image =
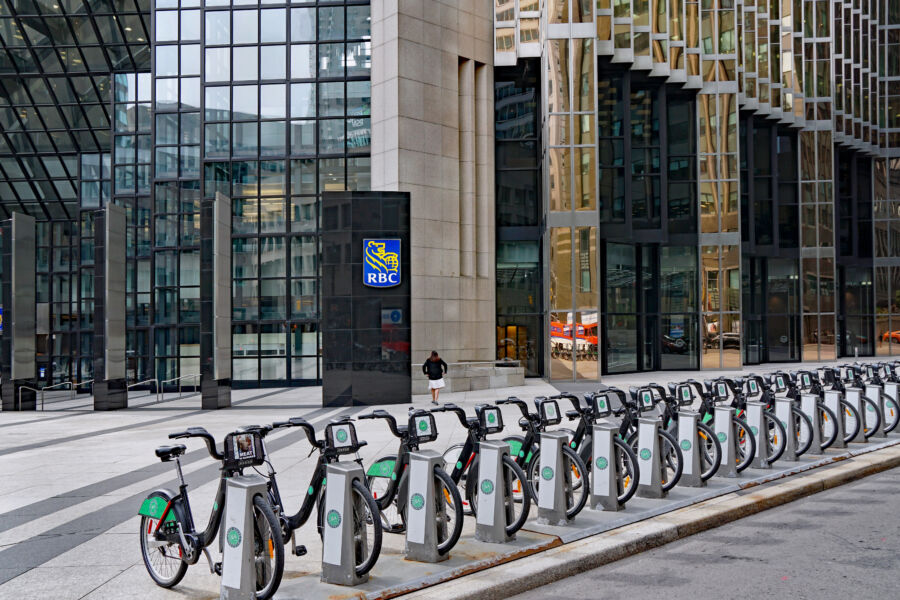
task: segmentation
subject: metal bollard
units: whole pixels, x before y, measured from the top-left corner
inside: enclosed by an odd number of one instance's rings
[[[565,432],[557,431],[541,432],[540,445],[539,485],[537,486],[538,522],[543,524],[558,525],[566,525],[569,521],[566,515],[568,500],[572,493],[571,474],[565,463],[562,448],[568,441],[568,436]]]
[[[354,538],[353,523],[354,497],[352,486],[353,480],[359,480],[365,485],[366,481],[364,472],[361,466],[355,462],[327,464],[326,472],[325,511],[323,540],[321,581],[341,585],[357,585],[369,580],[369,574],[357,575],[355,565],[356,540]],[[373,518],[381,518],[378,514]]]
[[[867,440],[865,434],[865,415],[866,409],[865,404],[862,399],[863,395],[863,391],[859,388],[849,387],[845,389],[845,399],[854,407],[861,422],[855,437],[850,442],[865,443]]]
[[[478,490],[475,538],[480,541],[495,543],[505,543],[515,539],[515,535],[507,535],[506,525],[515,517],[511,487],[512,482],[507,480],[503,466],[503,456],[509,456],[509,446],[506,442],[482,441],[479,445],[479,471],[477,475]],[[529,493],[528,489],[523,489],[522,494]]]
[[[684,461],[682,474],[679,480],[679,484],[689,487],[706,487],[706,481],[701,478],[702,470],[698,441],[697,424],[700,416],[698,412],[692,411],[679,411],[678,418],[678,442],[683,454]]]
[[[841,449],[848,447],[844,439],[846,430],[845,423],[846,414],[843,406],[840,401],[841,399],[841,392],[834,390],[829,390],[824,392],[824,405],[834,413],[836,421],[833,425],[837,430],[835,441],[831,447]]]
[[[747,420],[751,433],[756,437],[756,451],[751,466],[757,469],[766,469],[771,468],[768,429],[764,415],[766,404],[761,402],[751,401],[746,401],[746,408]]]
[[[592,468],[590,506],[595,509],[600,508],[607,511],[619,511],[625,506],[618,501],[618,463],[615,452],[614,436],[618,434],[619,426],[607,423],[593,424],[592,452]]]
[[[449,551],[442,555],[438,551],[438,544],[441,538],[440,531],[446,536],[447,525],[445,507],[445,502],[436,503],[435,476],[435,468],[444,464],[441,455],[431,450],[421,450],[409,453],[409,485],[406,515],[406,559],[422,562],[434,563],[449,559]]]
[[[802,394],[800,403],[801,411],[809,418],[812,425],[812,431],[811,435],[812,439],[808,452],[811,454],[819,455],[823,454],[821,430],[822,425],[820,413],[817,406],[818,396],[814,394]]]
[[[733,422],[734,412],[734,408],[729,406],[715,406],[715,432],[722,449],[720,464],[717,474],[724,477],[733,478],[738,477],[736,466],[736,447],[735,434]]]
[[[254,549],[253,499],[257,494],[267,498],[266,479],[256,474],[245,476],[238,476],[227,479],[222,532],[224,536],[222,574],[220,593],[220,600],[254,600],[257,580]]]
[[[792,410],[793,404],[793,400],[789,398],[776,398],[776,416],[784,427],[786,434],[784,451],[782,455],[783,460],[790,462],[797,462],[798,458],[796,451],[797,447],[796,430],[794,415]]]
[[[660,457],[659,431],[660,423],[657,418],[640,418],[638,428],[638,441],[639,475],[638,488],[636,494],[641,497],[648,498],[666,498],[667,492],[662,487],[662,463]]]
[[[872,434],[869,438],[886,438],[884,430],[885,424],[885,411],[884,400],[881,385],[867,384],[865,388],[865,396],[874,401],[880,417],[880,426]],[[872,412],[872,405],[867,405],[866,413]]]

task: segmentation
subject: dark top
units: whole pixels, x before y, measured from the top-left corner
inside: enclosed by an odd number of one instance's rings
[[[430,381],[438,380],[443,378],[443,374],[448,371],[448,365],[442,358],[437,361],[432,361],[430,358],[423,364],[422,369],[423,373],[427,375]]]

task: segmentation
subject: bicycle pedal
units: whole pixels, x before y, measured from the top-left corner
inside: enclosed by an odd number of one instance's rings
[[[222,562],[216,562],[213,567],[215,574],[221,576],[222,574]]]
[[[405,530],[405,526],[402,524],[393,524],[388,527],[386,531],[389,533],[403,533]]]
[[[307,548],[303,545],[299,545],[294,548],[293,549],[293,554],[298,557],[299,557],[303,556],[307,554]]]

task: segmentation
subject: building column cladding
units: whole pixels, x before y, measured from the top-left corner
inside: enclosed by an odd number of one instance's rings
[[[36,249],[35,218],[19,213],[14,213],[11,219],[4,221],[0,227],[2,239],[2,294],[0,300],[4,308],[3,321],[3,332],[0,336],[0,363],[2,410],[34,410],[36,406],[36,393],[31,388],[36,387],[35,335],[36,325],[35,298],[36,290],[35,273]]]
[[[421,362],[432,348],[450,362],[461,360],[490,360],[495,358],[495,289],[492,240],[494,223],[492,90],[493,38],[491,3],[472,0],[415,1],[372,4],[372,190],[403,191],[411,193],[411,286],[412,362]]]

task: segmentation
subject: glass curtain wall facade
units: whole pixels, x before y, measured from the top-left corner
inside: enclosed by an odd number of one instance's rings
[[[603,374],[662,369],[721,369],[761,363],[900,353],[900,242],[900,7],[895,1],[776,0],[763,4],[747,2],[637,1],[497,0],[495,15],[495,63],[510,69],[541,56],[542,177],[545,373],[556,380],[594,379]],[[596,343],[597,353],[584,352]]]
[[[319,326],[319,194],[324,190],[370,189],[371,107],[370,7],[368,1],[289,1],[159,0],[149,3],[74,0],[63,2],[1,0],[0,17],[0,219],[20,211],[37,217],[38,358],[40,378],[47,383],[92,379],[94,211],[111,201],[127,209],[127,359],[129,383],[154,378],[162,380],[199,373],[200,201],[221,194],[232,199],[233,381],[234,387],[316,384],[321,378]]]

